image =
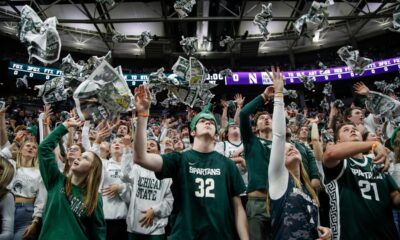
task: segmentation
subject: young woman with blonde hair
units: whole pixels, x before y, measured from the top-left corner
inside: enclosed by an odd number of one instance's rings
[[[273,76],[270,77],[274,84],[274,108],[272,122],[272,144],[270,160],[268,171],[269,194],[271,201],[272,210],[271,214],[272,232],[273,239],[331,239],[331,232],[329,228],[318,226],[318,211],[319,201],[317,195],[311,185],[310,180],[302,163],[302,158],[300,153],[293,144],[286,143],[285,139],[286,133],[286,128],[284,110],[283,92],[284,81],[279,69],[275,70],[273,66],[272,71]]]
[[[7,187],[12,180],[14,175],[14,169],[11,163],[2,157],[0,157],[0,240],[8,240],[13,239],[14,229],[14,218],[15,208],[14,197],[7,188]]]
[[[74,118],[70,118],[54,130],[39,146],[39,164],[44,184],[48,192],[48,200],[41,233],[38,239],[105,239],[106,231],[102,205],[102,199],[98,191],[101,180],[102,166],[101,159],[93,152],[86,151],[78,158],[73,161],[70,171],[70,176],[65,176],[59,171],[55,157],[54,150],[63,136],[68,133],[68,128],[80,126],[82,122]]]

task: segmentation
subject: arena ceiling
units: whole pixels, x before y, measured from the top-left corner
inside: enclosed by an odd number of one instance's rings
[[[308,12],[312,1],[267,1],[272,3],[273,19],[268,25],[268,30],[272,33],[269,41],[264,41],[257,26],[252,23],[255,15],[261,11],[261,4],[268,3],[263,1],[231,0],[197,0],[192,11],[187,18],[180,19],[173,7],[175,0],[145,1],[117,0],[113,6],[106,3],[84,0],[34,0],[30,1],[14,0],[0,1],[0,32],[16,38],[17,28],[21,8],[25,5],[31,6],[43,20],[49,17],[56,16],[59,23],[57,27],[65,50],[79,50],[86,53],[103,54],[111,50],[114,56],[138,58],[170,57],[184,54],[179,43],[181,36],[190,37],[198,37],[199,47],[198,58],[220,58],[226,56],[255,56],[285,54],[292,52],[300,52],[333,46],[337,46],[384,33],[387,29],[392,27],[392,14],[395,8],[400,2],[383,0],[367,1],[362,0],[356,1],[349,0],[335,1],[334,5],[328,7],[329,15],[329,28],[318,34],[312,39],[304,37],[297,37],[292,29],[293,22],[302,15]],[[150,31],[154,39],[145,49],[140,49],[136,43],[142,31]],[[220,47],[219,42],[224,36],[231,36],[236,42],[233,48],[229,50],[224,47]],[[111,40],[114,31],[127,35],[127,39],[122,42],[115,43]]]

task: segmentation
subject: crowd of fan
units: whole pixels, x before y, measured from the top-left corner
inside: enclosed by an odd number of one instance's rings
[[[141,111],[94,123],[87,120],[83,125],[75,123],[77,116],[75,108],[55,112],[47,104],[42,110],[14,108],[5,106],[0,112],[0,143],[1,149],[0,172],[0,205],[2,221],[0,239],[47,238],[48,220],[54,213],[45,206],[54,204],[51,183],[42,162],[46,144],[55,141],[53,148],[59,172],[68,177],[72,175],[71,169],[78,169],[79,161],[89,151],[94,152],[102,161],[102,177],[97,190],[102,196],[102,211],[101,215],[85,201],[86,211],[106,220],[106,226],[89,228],[86,222],[78,222],[86,231],[81,235],[91,239],[128,239],[128,232],[130,239],[154,239],[141,237],[148,235],[162,239],[170,234],[178,236],[172,224],[180,222],[176,208],[181,209],[174,200],[182,204],[182,199],[174,191],[174,177],[159,180],[146,164],[142,167],[138,166],[128,149],[136,149],[140,119],[149,117]],[[320,225],[330,227],[335,239],[348,239],[339,236],[332,222],[327,187],[330,181],[339,181],[340,175],[332,179],[331,159],[348,159],[361,153],[372,158],[381,156],[384,148],[383,177],[389,174],[400,185],[400,175],[398,161],[398,144],[396,124],[391,119],[379,118],[370,113],[365,106],[357,107],[353,104],[343,111],[331,103],[329,112],[311,113],[306,109],[294,109],[289,106],[284,107],[284,118],[277,120],[275,114],[266,112],[266,104],[280,101],[281,94],[274,85],[275,93],[270,88],[247,104],[243,95],[237,93],[232,101],[221,100],[222,114],[214,119],[219,132],[215,136],[213,149],[234,162],[247,188],[240,196],[246,212],[250,239],[269,239],[272,234],[275,238],[288,239],[293,236],[277,230],[276,222],[272,221],[276,215],[276,193],[270,193],[272,202],[272,215],[267,211],[269,202],[267,181],[272,187],[275,183],[268,179],[269,154],[275,156],[280,133],[275,131],[278,121],[285,124],[285,141],[292,144],[301,155],[301,161],[313,190],[298,187],[311,196],[314,191],[319,197]],[[206,110],[188,108],[184,114],[166,117],[151,113],[147,125],[147,153],[162,154],[192,151],[195,128],[191,126],[194,118]],[[400,213],[393,208],[393,216],[384,221],[390,225],[383,228],[387,233],[380,236],[381,230],[372,230],[364,226],[384,225],[368,215],[358,215],[347,210],[364,230],[354,235],[342,221],[341,230],[345,237],[376,239],[397,239],[397,233],[392,233],[389,226],[400,226]],[[338,150],[335,146],[341,146],[340,131],[350,131],[355,142],[366,144]],[[361,185],[349,190],[369,201],[368,190]],[[367,98],[371,92],[364,84],[355,84],[355,92]],[[322,235],[321,239],[330,239],[331,235],[318,228]],[[68,198],[72,209],[77,208],[74,198]],[[384,208],[392,210],[392,204],[383,201]],[[62,225],[69,221],[66,215],[66,220],[52,219]],[[379,188],[379,193],[388,198],[389,194]],[[244,239],[241,230],[237,226],[237,234]],[[206,189],[202,192],[195,194],[213,194]],[[196,239],[214,239],[198,235]],[[300,183],[306,185],[303,174]],[[11,172],[11,178],[7,179],[7,171]],[[370,205],[359,203],[361,208]],[[76,209],[72,212],[80,217]],[[392,101],[400,105],[396,98]],[[279,108],[275,103],[274,111]],[[356,139],[359,133],[362,139]],[[258,198],[262,204],[257,205]],[[262,149],[261,153],[255,150]]]

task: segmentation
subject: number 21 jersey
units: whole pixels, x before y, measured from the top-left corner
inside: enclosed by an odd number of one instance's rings
[[[372,160],[364,155],[363,159],[349,158],[344,160],[337,166],[333,168],[328,168],[324,167],[325,177],[325,190],[329,196],[330,200],[330,205],[329,216],[334,239],[399,239],[397,233],[394,223],[392,213],[392,207],[390,193],[397,190],[399,188],[390,175],[378,171],[374,169]]]

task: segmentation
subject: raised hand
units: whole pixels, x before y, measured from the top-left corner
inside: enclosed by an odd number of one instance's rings
[[[280,69],[281,68],[277,67],[276,71],[274,66],[271,67],[272,72],[272,76],[267,70],[267,72],[270,78],[273,82],[274,92],[277,93],[281,93],[283,92],[284,84],[283,76],[280,71]]]
[[[356,93],[360,95],[364,95],[364,96],[368,95],[370,90],[369,89],[363,82],[359,82],[355,84],[354,83],[353,87]]]
[[[136,111],[139,112],[148,112],[150,108],[151,100],[151,96],[150,92],[148,88],[142,84],[138,87],[134,89],[136,90],[134,91],[135,95],[135,103]]]
[[[74,117],[76,118],[70,118],[65,121],[63,122],[65,123],[63,123],[66,128],[74,127],[78,127],[82,126],[84,122],[79,119],[80,118]]]
[[[53,114],[53,112],[51,108],[51,105],[45,104],[44,107],[44,124],[46,125],[50,125],[51,123],[51,117]]]
[[[225,109],[229,108],[227,107],[229,106],[227,101],[222,99],[221,98],[220,102],[223,108]]]
[[[109,124],[109,123],[105,121],[101,123],[102,127],[97,131],[96,136],[95,142],[99,144],[106,138],[111,135],[112,131],[112,129]]]
[[[237,107],[241,107],[239,108],[243,107],[245,99],[246,98],[241,96],[243,95],[239,94],[236,94],[234,97],[234,99],[237,105]]]

